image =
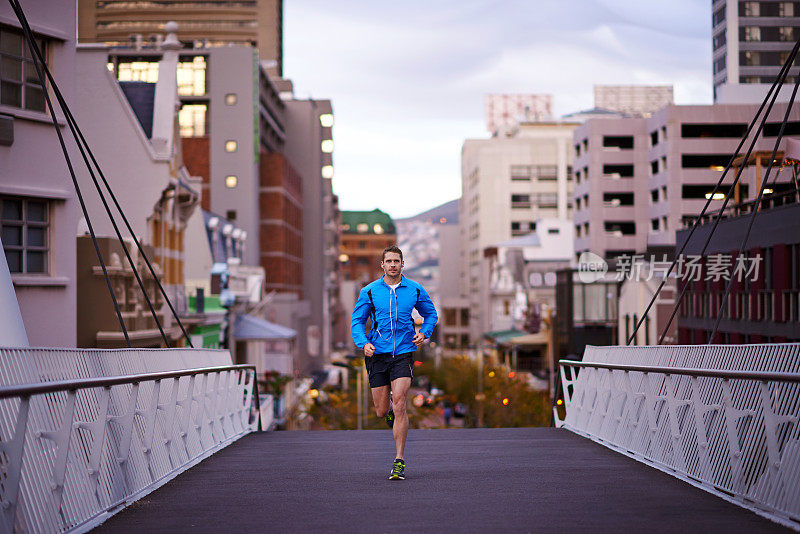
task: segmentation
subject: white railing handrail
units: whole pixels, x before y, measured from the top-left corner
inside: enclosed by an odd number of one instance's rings
[[[659,373],[667,375],[674,374],[690,376],[714,377],[728,379],[761,380],[783,382],[800,382],[800,373],[763,372],[739,370],[693,368],[658,366],[649,366],[617,364],[561,359],[558,364],[573,367],[587,367],[616,370],[632,371],[646,373]]]
[[[566,413],[562,420],[555,410],[556,424],[792,528],[800,530],[800,343],[781,344],[620,347],[586,347],[584,361],[561,360],[559,366]]]
[[[0,532],[84,532],[97,525],[132,502],[161,486],[185,470],[242,436],[256,429],[259,422],[258,397],[255,386],[255,365],[216,365],[208,367],[51,381],[0,386],[0,471],[5,475],[0,490]],[[251,399],[255,399],[255,418],[251,412]]]

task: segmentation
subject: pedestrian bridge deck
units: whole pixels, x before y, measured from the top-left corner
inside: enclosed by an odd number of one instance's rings
[[[249,434],[102,524],[98,532],[176,532],[191,528],[194,532],[309,532],[485,532],[489,531],[680,532],[773,532],[786,530],[775,523],[568,431],[552,428],[411,430],[408,436],[406,481],[386,481],[395,447],[390,431],[269,432]]]

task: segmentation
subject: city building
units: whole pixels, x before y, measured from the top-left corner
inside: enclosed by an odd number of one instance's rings
[[[200,203],[200,180],[191,176],[182,161],[181,141],[178,135],[177,89],[178,43],[173,33],[163,41],[163,54],[157,66],[160,74],[157,82],[119,82],[107,71],[108,49],[103,45],[79,45],[75,69],[77,97],[73,107],[86,139],[128,219],[137,238],[151,249],[148,257],[157,267],[160,281],[179,315],[187,309],[185,286],[185,255],[187,244],[184,235],[188,220]],[[104,260],[112,266],[117,295],[122,296],[120,306],[132,342],[137,346],[161,346],[163,341],[140,291],[131,268],[84,164],[81,160],[76,168],[91,222],[97,235],[109,239],[103,245]],[[126,343],[111,302],[103,289],[105,282],[93,247],[88,238],[82,237],[78,244],[78,347],[123,347]],[[148,292],[171,344],[181,344],[182,333],[166,308],[147,268],[133,243],[127,244],[140,272],[150,288]],[[87,221],[81,219],[78,228],[79,236],[88,233]],[[114,213],[123,237],[130,238],[120,217]],[[104,190],[103,195],[111,203]]]
[[[647,220],[649,197],[647,185],[651,170],[648,158],[648,137],[647,122],[645,118],[616,116],[612,118],[601,118],[589,119],[577,128],[574,135],[574,242],[576,262],[582,252],[590,251],[604,258],[609,259],[624,254],[631,255],[646,248],[648,234],[650,230]]]
[[[673,85],[650,86],[642,85],[628,85],[624,86],[610,85],[594,85],[594,100],[596,108],[637,116],[647,116],[667,105],[674,104]]]
[[[763,100],[786,60],[793,46],[800,36],[800,4],[791,2],[721,0],[713,0],[712,5],[712,50],[714,98],[717,103],[757,103]],[[800,67],[792,66],[787,83],[791,84],[800,73]],[[785,101],[790,97],[791,88],[786,87],[780,98]]]
[[[688,262],[692,255],[699,255],[712,230],[717,213],[706,214],[685,249],[686,261],[683,268],[680,289],[687,285],[677,316],[678,340],[679,344],[703,344],[709,342],[729,279],[733,279],[716,334],[711,342],[727,344],[785,342],[800,342],[800,207],[797,187],[791,184],[780,191],[770,183],[760,204],[752,200],[729,205],[713,233],[703,261],[696,270],[689,269]],[[792,159],[784,161],[782,153],[778,164],[788,163],[793,171],[800,155],[800,140],[786,139]],[[691,220],[686,220],[687,225],[677,233],[678,245],[688,241]],[[737,256],[753,213],[757,209],[742,258]],[[745,164],[745,169],[753,172],[753,160]]]
[[[488,264],[483,261],[484,250],[488,247],[535,231],[535,221],[544,218],[570,219],[572,214],[572,152],[573,134],[579,123],[571,122],[522,122],[506,135],[485,139],[467,139],[462,146],[462,193],[459,218],[463,255],[461,266],[465,284],[464,294],[470,301],[470,338],[474,344],[489,330],[490,318],[486,309],[487,297]]]
[[[3,73],[0,88],[0,223],[3,247],[30,345],[35,346],[75,347],[77,334],[76,237],[80,208],[44,98],[21,28],[9,3],[0,4],[0,61]],[[76,3],[25,3],[25,12],[30,24],[37,32],[37,39],[51,71],[67,101],[72,102],[76,98],[75,51]]]
[[[304,360],[297,365],[304,373],[321,370],[329,362],[333,343],[334,321],[340,321],[338,298],[338,247],[339,223],[338,199],[333,192],[333,108],[330,100],[300,99],[294,96],[292,83],[287,80],[275,80],[276,86],[285,110],[285,122],[286,140],[283,151],[286,159],[296,171],[302,186],[302,245],[299,249],[302,260],[302,299],[307,302],[308,316],[295,327],[298,332],[298,352]]]
[[[184,162],[191,175],[202,177],[202,207],[236,222],[243,231],[248,243],[244,256],[245,262],[250,265],[262,264],[269,272],[270,266],[261,239],[262,234],[274,230],[275,219],[262,217],[261,210],[276,195],[285,197],[285,191],[271,191],[270,181],[291,182],[293,173],[288,164],[277,161],[281,156],[266,157],[283,150],[285,141],[284,106],[277,89],[262,65],[258,63],[253,49],[244,45],[208,48],[180,48],[177,67],[178,85],[177,89],[180,100],[179,124]],[[120,82],[158,83],[159,75],[159,62],[165,50],[160,45],[139,50],[131,48],[114,48],[109,50],[108,67]],[[288,224],[297,238],[298,224]],[[267,175],[272,170],[281,174],[274,178]],[[280,213],[277,224],[282,225],[284,214]],[[285,259],[285,252],[280,249],[275,251]],[[144,129],[147,134],[150,125],[145,122]],[[287,208],[286,217],[295,216]],[[278,284],[293,285],[281,279]]]
[[[464,354],[470,345],[469,329],[470,325],[470,316],[469,301],[462,290],[463,285],[461,277],[462,250],[459,225],[447,223],[438,227],[438,245],[439,250],[438,263],[440,276],[439,280],[437,309],[440,319],[436,330],[445,355]],[[443,269],[448,276],[441,276]]]
[[[78,38],[83,43],[104,43],[114,46],[132,46],[138,48],[149,45],[158,45],[162,39],[166,22],[173,21],[179,24],[178,39],[190,47],[215,47],[232,45],[245,45],[257,48],[260,61],[270,61],[268,69],[270,75],[283,76],[283,0],[196,0],[191,2],[173,1],[156,2],[117,0],[78,0]]]
[[[493,135],[510,129],[520,122],[532,122],[551,121],[553,116],[552,107],[552,95],[540,94],[487,94],[485,98],[485,112],[487,129]]]
[[[675,248],[675,232],[685,221],[700,213],[757,110],[755,105],[666,106],[648,118],[626,118],[590,119],[576,130],[574,140],[575,162],[575,259],[583,252],[589,251],[609,259],[632,254],[656,254],[660,260],[665,253],[670,260]],[[739,202],[753,197],[757,192],[761,169],[773,146],[786,108],[784,104],[776,104],[754,149],[759,165],[743,173],[733,200]],[[711,200],[709,210],[719,209],[736,173],[731,170],[726,176],[722,186]],[[784,134],[791,135],[800,132],[800,110],[793,109]],[[791,175],[782,172],[772,189],[782,191],[791,186]]]
[[[341,211],[341,217],[342,233],[339,260],[341,264],[342,277],[346,281],[357,281],[364,285],[384,275],[380,265],[382,253],[386,247],[397,244],[396,228],[393,220],[388,214],[376,208],[371,211]]]
[[[486,304],[484,308],[489,319],[488,332],[484,332],[484,339],[491,342],[495,350],[505,353],[509,363],[514,369],[532,372],[543,378],[551,371],[551,362],[547,357],[552,346],[551,316],[555,310],[557,273],[571,265],[573,233],[572,221],[560,219],[541,219],[536,222],[536,230],[530,234],[505,241],[485,249],[483,256],[488,264],[489,278]]]

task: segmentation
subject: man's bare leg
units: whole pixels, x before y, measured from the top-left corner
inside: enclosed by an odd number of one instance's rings
[[[387,385],[371,388],[372,395],[377,417],[382,418],[386,416],[390,408],[389,397],[389,390],[390,386]]]
[[[396,445],[397,459],[404,459],[404,450],[408,431],[409,423],[408,416],[406,410],[406,398],[411,382],[411,377],[401,377],[392,381],[391,385],[392,393],[392,404],[395,416],[394,424],[392,429],[394,438]]]

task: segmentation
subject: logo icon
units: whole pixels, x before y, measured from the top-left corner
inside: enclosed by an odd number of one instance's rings
[[[601,256],[585,250],[579,257],[578,264],[578,276],[581,282],[586,283],[593,283],[603,278],[608,271],[608,264]]]

